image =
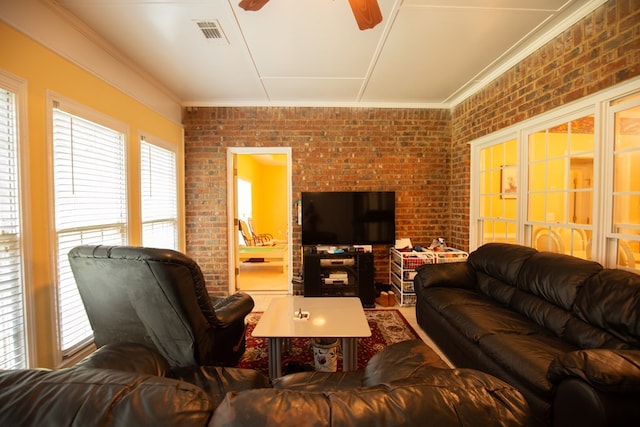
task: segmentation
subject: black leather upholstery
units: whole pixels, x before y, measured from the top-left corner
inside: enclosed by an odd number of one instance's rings
[[[417,296],[416,314],[418,322],[455,366],[478,369],[493,374],[518,388],[527,399],[539,423],[561,425],[572,417],[565,412],[578,407],[588,407],[592,412],[590,425],[607,425],[608,421],[621,418],[618,413],[613,419],[611,413],[626,410],[629,420],[640,421],[639,410],[630,411],[631,406],[619,403],[632,396],[640,400],[640,389],[621,388],[616,385],[588,382],[574,369],[576,357],[591,361],[590,366],[610,381],[615,375],[601,369],[617,360],[624,351],[640,356],[640,276],[627,271],[604,269],[600,264],[564,255],[538,251],[525,246],[491,243],[475,250],[464,263],[426,265],[419,268],[414,285]],[[625,384],[640,382],[640,364],[628,363],[623,365],[624,375],[636,379]],[[590,354],[605,348],[609,353]],[[585,384],[579,386],[573,384],[576,378]],[[594,424],[599,419],[605,420],[605,424]],[[593,360],[602,362],[598,369]],[[563,367],[563,361],[573,368]]]
[[[465,369],[450,370],[431,349],[417,339],[387,346],[370,360],[365,370],[345,372],[303,372],[286,376],[274,381],[273,388],[267,377],[256,370],[207,366],[167,369],[168,364],[155,350],[138,344],[112,344],[101,347],[93,355],[71,368],[54,371],[43,369],[0,371],[0,425],[28,427],[45,426],[198,426],[221,427],[266,425],[273,426],[415,426],[419,425],[448,426],[530,426],[530,412],[525,400],[517,390],[494,377],[477,371]]]
[[[388,346],[373,357],[363,371],[337,372],[303,372],[293,374],[274,380],[273,389],[248,390],[238,393],[229,393],[213,414],[212,426],[241,427],[253,425],[288,426],[408,426],[530,426],[531,414],[525,400],[517,390],[496,378],[478,371],[466,369],[450,369],[432,350],[419,340],[410,340]]]
[[[83,302],[94,333],[95,342],[97,347],[112,343],[139,343],[156,349],[173,367],[208,365],[234,366],[245,351],[245,317],[255,305],[249,294],[237,293],[225,298],[212,297],[208,295],[203,275],[196,262],[180,252],[164,249],[123,246],[80,246],[71,250],[68,257]]]
[[[207,427],[213,412],[228,392],[236,392],[270,386],[270,379],[255,370],[213,366],[184,368],[171,371],[166,360],[154,350],[139,344],[122,343],[104,345],[86,359],[71,368],[57,370],[33,369],[0,371],[0,425],[25,427],[48,426],[194,426]]]

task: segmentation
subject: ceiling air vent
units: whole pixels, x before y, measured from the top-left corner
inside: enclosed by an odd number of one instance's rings
[[[224,43],[229,43],[218,21],[216,20],[204,20],[202,21],[196,21],[196,23],[201,32],[207,40],[209,40]]]

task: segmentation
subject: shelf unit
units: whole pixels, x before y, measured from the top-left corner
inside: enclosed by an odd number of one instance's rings
[[[468,253],[463,251],[451,248],[441,251],[400,251],[394,248],[390,248],[390,254],[389,281],[393,288],[397,303],[401,306],[415,305],[416,301],[416,296],[414,290],[414,284],[413,280],[416,274],[416,269],[422,265],[429,264],[456,262],[462,262],[467,259]]]
[[[356,296],[360,298],[364,307],[368,308],[375,307],[373,277],[374,277],[373,254],[362,252],[345,252],[340,254],[314,253],[305,253],[303,259],[304,285],[304,293],[305,297],[332,296],[342,297],[351,296]]]

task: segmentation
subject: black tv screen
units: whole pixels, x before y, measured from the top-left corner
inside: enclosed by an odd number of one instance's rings
[[[395,244],[395,193],[386,191],[374,191],[370,192],[302,192],[302,245],[358,245]]]

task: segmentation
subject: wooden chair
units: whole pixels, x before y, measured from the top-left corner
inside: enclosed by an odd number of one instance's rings
[[[558,253],[565,253],[564,245],[561,237],[556,231],[549,228],[539,228],[535,233],[532,241],[535,248],[540,251],[546,251]]]

